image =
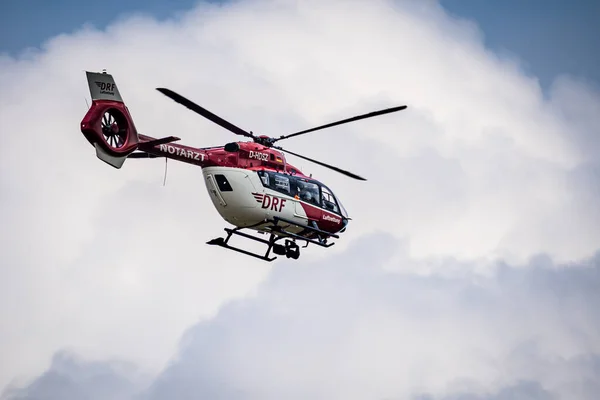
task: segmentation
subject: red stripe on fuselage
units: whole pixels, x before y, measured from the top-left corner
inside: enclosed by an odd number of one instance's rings
[[[332,233],[336,233],[343,228],[342,218],[335,214],[326,211],[317,206],[302,201],[300,202],[308,218],[313,220],[317,222],[318,228],[324,231]]]

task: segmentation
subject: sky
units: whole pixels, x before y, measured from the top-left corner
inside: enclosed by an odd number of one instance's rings
[[[525,2],[518,0],[507,0],[500,2],[492,2],[477,0],[440,0],[441,5],[452,15],[475,21],[484,34],[484,43],[492,50],[518,57],[527,74],[540,80],[542,87],[547,88],[558,74],[569,74],[590,80],[597,86],[600,79],[600,54],[592,49],[600,47],[600,26],[596,23],[600,18],[600,3],[594,0],[532,0]],[[41,0],[4,0],[0,6],[0,52],[6,52],[14,56],[28,48],[41,46],[48,38],[61,34],[74,32],[84,24],[89,24],[101,29],[118,19],[134,14],[144,14],[163,20],[190,10],[199,1],[193,0],[149,0],[145,1],[133,0],[125,2],[114,0],[87,3],[74,0],[63,0],[51,3]],[[208,0],[216,4],[227,3],[221,0]]]
[[[544,399],[595,399],[600,387],[600,321],[597,309],[600,278],[600,100],[592,23],[596,5],[579,1],[567,11],[554,2],[542,9],[532,1],[522,10],[512,0],[484,8],[472,1],[395,1],[243,0],[231,3],[176,3],[176,11],[149,1],[139,14],[134,2],[123,16],[108,2],[81,8],[3,2],[3,29],[22,33],[10,40],[3,30],[0,60],[0,129],[4,140],[0,150],[0,321],[0,399],[29,399],[306,398],[455,400]],[[111,72],[139,130],[150,135],[175,134],[192,146],[222,145],[233,139],[230,134],[154,91],[155,87],[169,87],[244,128],[274,136],[385,107],[407,104],[403,112],[288,140],[290,150],[341,166],[369,179],[361,183],[290,156],[289,161],[326,183],[342,200],[353,219],[345,235],[330,250],[309,246],[297,261],[283,259],[270,264],[203,244],[227,226],[213,208],[197,168],[169,162],[167,185],[163,186],[164,163],[160,160],[130,160],[118,171],[100,162],[78,129],[89,99],[84,70]],[[506,29],[506,19],[518,13],[519,28]],[[556,26],[572,27],[558,42]],[[518,35],[530,28],[530,41]]]

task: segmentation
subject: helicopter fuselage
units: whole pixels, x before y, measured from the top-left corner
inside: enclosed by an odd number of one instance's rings
[[[202,168],[205,184],[214,206],[223,219],[237,227],[254,229],[260,231],[271,232],[271,224],[266,222],[277,218],[294,223],[286,227],[287,231],[303,236],[312,237],[312,232],[307,232],[305,227],[310,226],[332,234],[342,232],[348,223],[348,215],[340,201],[326,185],[306,177],[288,174],[264,168],[250,170],[230,167],[213,166]]]
[[[326,185],[303,174],[295,167],[286,162],[285,155],[271,148],[253,142],[233,142],[225,146],[210,148],[197,148],[171,143],[164,143],[145,148],[144,152],[160,157],[170,158],[202,167],[205,183],[213,204],[223,219],[235,226],[262,231],[269,224],[263,225],[259,222],[278,217],[299,223],[299,227],[289,227],[290,232],[298,233],[304,230],[302,226],[312,226],[329,233],[338,233],[348,224],[348,215],[340,201]],[[154,138],[139,134],[141,145],[153,142]]]

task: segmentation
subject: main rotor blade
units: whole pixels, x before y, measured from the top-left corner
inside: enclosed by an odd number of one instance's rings
[[[193,111],[201,115],[215,123],[232,132],[236,134],[248,137],[253,137],[252,134],[238,127],[216,115],[204,108],[176,93],[169,89],[163,88],[157,88],[157,90],[173,100],[183,105]]]
[[[282,136],[273,140],[276,141],[289,138],[295,136],[322,129],[346,123],[368,118],[390,113],[406,109],[408,106],[405,105],[377,111],[357,116],[335,122],[317,127],[294,133]]]
[[[278,146],[274,146],[274,148],[291,154],[309,161],[313,162],[317,164],[333,170],[340,173],[353,178],[356,179],[366,181],[366,179],[347,171],[341,169],[337,167],[330,165],[324,163],[298,154],[282,148]]]

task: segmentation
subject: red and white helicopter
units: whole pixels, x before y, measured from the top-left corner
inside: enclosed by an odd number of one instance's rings
[[[278,141],[317,130],[405,109],[404,105],[358,116],[279,137],[257,136],[230,123],[169,89],[157,88],[163,94],[235,134],[253,139],[246,142],[232,142],[220,147],[196,148],[173,143],[181,139],[174,136],[155,138],[138,133],[132,118],[122,98],[111,74],[86,71],[92,104],[81,122],[81,132],[95,148],[99,159],[116,168],[121,168],[127,158],[152,158],[165,157],[201,167],[210,197],[220,216],[236,228],[224,228],[228,236],[209,240],[207,244],[220,246],[271,262],[278,257],[270,257],[271,252],[297,260],[300,252],[296,241],[301,241],[325,247],[333,245],[328,239],[339,238],[339,233],[344,232],[350,219],[340,200],[327,185],[303,174],[295,167],[287,162],[283,151],[360,180],[364,178],[330,165],[297,154],[274,145]],[[234,234],[266,244],[267,249],[264,255],[231,246],[228,241]],[[242,231],[249,229],[270,235],[267,240]]]

